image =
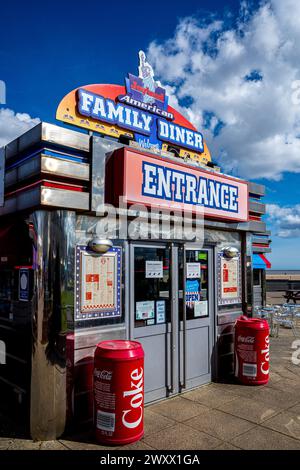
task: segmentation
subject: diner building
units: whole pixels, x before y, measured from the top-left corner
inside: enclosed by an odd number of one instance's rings
[[[7,414],[21,416],[33,439],[54,439],[62,435],[68,426],[91,424],[93,417],[93,357],[96,344],[105,339],[133,339],[141,342],[145,352],[145,404],[170,397],[209,382],[228,379],[233,373],[233,328],[236,318],[242,314],[251,315],[258,295],[256,269],[261,277],[268,264],[265,254],[269,249],[269,234],[261,217],[265,212],[263,186],[222,173],[212,159],[202,134],[183,116],[169,105],[165,90],[154,80],[152,69],[141,51],[139,76],[128,75],[124,85],[87,85],[72,91],[61,102],[57,111],[57,119],[64,122],[65,126],[42,122],[0,150],[2,178],[0,221],[0,338],[5,348],[5,362],[0,369],[0,387]],[[259,302],[264,303],[264,292],[262,287]]]

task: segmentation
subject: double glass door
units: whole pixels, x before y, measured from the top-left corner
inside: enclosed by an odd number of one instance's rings
[[[132,244],[130,258],[130,297],[131,337],[141,342],[145,352],[145,402],[153,401],[211,381],[211,358],[213,343],[212,274],[212,254],[210,249],[200,249],[193,245],[176,245]]]

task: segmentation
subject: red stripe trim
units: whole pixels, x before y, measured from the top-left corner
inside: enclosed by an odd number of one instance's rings
[[[271,268],[271,264],[268,260],[263,254],[259,254],[259,255],[261,258],[265,263],[267,268],[269,269]]]

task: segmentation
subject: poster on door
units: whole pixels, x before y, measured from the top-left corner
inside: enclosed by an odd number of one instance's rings
[[[187,279],[186,284],[186,292],[185,294],[186,306],[192,308],[195,302],[200,301],[200,296],[201,286],[199,280],[193,280]]]
[[[151,320],[155,318],[155,301],[138,301],[140,302],[136,302],[136,320]]]
[[[219,293],[218,298],[218,304],[223,305],[241,303],[241,283],[240,260],[240,254],[236,257],[231,259],[224,257],[222,253],[219,253],[218,260],[218,288]]]

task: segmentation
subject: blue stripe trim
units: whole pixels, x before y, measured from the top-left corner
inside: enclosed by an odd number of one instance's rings
[[[42,153],[48,156],[51,156],[56,158],[75,162],[80,163],[87,163],[89,158],[81,156],[78,156],[56,152],[52,150],[44,148],[41,148],[41,149],[22,157],[18,160],[11,164],[6,166],[6,170],[9,170],[15,168],[19,166],[25,162],[41,154]]]

